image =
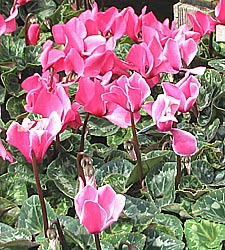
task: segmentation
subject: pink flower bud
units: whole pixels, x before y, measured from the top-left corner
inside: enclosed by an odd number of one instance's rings
[[[39,23],[31,23],[28,29],[27,33],[27,37],[29,45],[37,45],[40,35],[40,27]]]
[[[83,224],[89,233],[94,234],[99,233],[108,228],[112,224],[117,221],[125,205],[125,196],[120,194],[116,194],[114,190],[108,185],[103,186],[97,189],[91,185],[86,185],[82,190],[78,192],[75,198],[75,209],[78,217],[79,217],[81,224]]]

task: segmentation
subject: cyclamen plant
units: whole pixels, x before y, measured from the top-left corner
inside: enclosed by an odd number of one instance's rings
[[[101,249],[99,234],[107,229],[114,223],[118,221],[126,204],[126,197],[122,194],[117,194],[109,184],[98,186],[95,179],[92,163],[84,152],[89,117],[97,117],[106,120],[119,127],[125,129],[131,128],[133,137],[130,141],[137,162],[139,179],[138,187],[144,189],[144,179],[146,175],[142,165],[143,161],[137,133],[137,126],[141,121],[143,112],[147,112],[150,127],[155,126],[158,132],[169,138],[168,143],[177,156],[178,167],[177,171],[176,184],[180,183],[180,156],[191,157],[198,151],[197,141],[194,135],[183,129],[179,121],[179,116],[191,111],[194,107],[200,91],[201,85],[197,77],[204,74],[205,66],[192,67],[192,63],[198,51],[198,44],[203,36],[215,31],[216,24],[225,24],[224,15],[225,1],[221,0],[215,8],[215,18],[200,12],[189,16],[192,26],[191,30],[186,24],[177,28],[175,22],[170,23],[167,19],[162,23],[156,18],[152,12],[146,14],[146,8],[143,9],[141,15],[137,16],[132,8],[128,7],[120,11],[113,6],[102,13],[95,2],[89,9],[83,11],[79,16],[73,17],[64,24],[55,24],[51,27],[52,37],[43,43],[40,59],[42,72],[37,72],[25,79],[21,85],[26,94],[26,103],[23,107],[28,113],[42,118],[31,120],[27,117],[23,119],[21,125],[16,120],[9,125],[6,134],[6,141],[20,151],[28,162],[32,163],[42,210],[45,237],[49,238],[49,224],[42,190],[38,174],[38,168],[37,164],[43,161],[50,146],[55,141],[58,146],[55,154],[59,155],[63,148],[60,144],[60,136],[72,128],[75,133],[81,133],[80,149],[77,153],[77,162],[79,189],[74,199],[76,215],[89,233],[94,235],[97,249]],[[9,17],[5,19],[0,14],[0,35],[16,31],[16,18],[18,11],[18,7],[31,1],[15,1]],[[41,26],[35,21],[29,23],[25,33],[27,45],[35,45],[39,43]],[[118,45],[126,38],[131,43],[125,59],[119,58],[116,52]],[[13,161],[12,155],[6,151],[0,140],[0,155],[3,160]],[[58,229],[62,248],[68,249],[60,226]],[[164,74],[173,76],[170,82],[161,80]],[[87,164],[91,167],[92,173],[86,172]],[[75,93],[71,93],[70,89],[75,89]],[[86,117],[81,116],[86,111]]]

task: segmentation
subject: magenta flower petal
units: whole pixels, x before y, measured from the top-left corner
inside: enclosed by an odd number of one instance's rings
[[[198,149],[197,146],[197,142],[195,137],[191,134],[189,132],[173,128],[172,127],[171,132],[173,136],[173,141],[172,146],[175,153],[182,156],[189,156],[195,154]]]
[[[114,207],[113,212],[111,218],[107,221],[105,226],[104,229],[108,228],[109,226],[118,220],[125,205],[125,203],[126,199],[124,195],[118,194],[117,193],[114,199]]]
[[[83,207],[86,200],[90,200],[94,202],[97,202],[97,189],[90,185],[88,185],[79,191],[75,198],[75,206],[76,212],[79,218],[81,217]]]
[[[225,6],[225,0],[220,0],[216,7],[215,8],[215,14],[217,21],[218,21],[223,24],[225,24],[225,10],[224,12]]]
[[[3,160],[7,160],[11,163],[14,161],[12,156],[11,153],[10,153],[7,151],[6,150],[2,143],[1,139],[0,142],[0,156]]]
[[[29,133],[28,129],[25,128],[16,122],[13,122],[10,126],[7,131],[7,139],[6,139],[8,143],[14,146],[24,155],[27,160],[27,161],[32,162],[31,155],[31,145],[29,137]]]
[[[103,230],[107,220],[107,216],[106,212],[98,203],[88,200],[86,202],[85,200],[82,210],[82,212],[80,220],[81,224],[83,224],[89,233],[94,234],[99,233]]]
[[[112,217],[114,210],[114,203],[116,196],[116,192],[108,185],[104,185],[98,189],[98,202],[100,205],[100,206],[104,207],[105,212],[106,210],[107,217],[108,219]]]
[[[40,35],[40,27],[39,23],[31,23],[28,29],[27,36],[28,37],[28,41],[29,45],[37,45]]]
[[[6,24],[3,16],[0,14],[0,36],[5,33],[6,28]]]

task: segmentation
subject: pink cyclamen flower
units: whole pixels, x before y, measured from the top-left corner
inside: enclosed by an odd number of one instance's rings
[[[11,164],[13,162],[13,158],[11,154],[12,153],[10,153],[7,151],[6,150],[2,143],[1,139],[0,141],[0,157],[4,160],[8,160]]]
[[[195,137],[190,133],[189,132],[178,129],[172,128],[171,131],[173,138],[172,146],[174,151],[177,155],[185,156],[189,156],[195,154],[198,149],[197,146],[197,142]]]
[[[210,34],[211,32],[215,32],[215,25],[216,23],[214,19],[208,14],[206,14],[200,11],[196,11],[194,15],[193,15],[189,13],[187,14],[190,22],[192,26],[194,32],[198,32],[202,38],[205,34]]]
[[[84,106],[84,110],[94,115],[99,117],[103,116],[106,112],[106,101],[103,100],[102,96],[106,91],[106,89],[104,85],[108,85],[111,79],[112,73],[108,72],[101,80],[94,78],[94,80],[92,80],[86,77],[81,77],[78,83],[78,88],[75,99],[80,104]]]
[[[55,111],[50,114],[49,118],[44,118],[39,120],[35,120],[31,121],[30,119],[26,118],[23,119],[22,125],[14,121],[9,127],[7,131],[7,142],[17,148],[24,156],[28,162],[32,162],[32,149],[34,153],[38,162],[42,160],[48,148],[57,135],[61,129],[61,123],[60,118]]]
[[[40,24],[38,23],[31,23],[28,29],[27,34],[27,38],[29,45],[37,45],[40,35]]]
[[[175,115],[178,110],[180,102],[180,101],[172,97],[161,94],[160,94],[154,102],[149,102],[144,105],[143,104],[143,109],[149,114],[152,116],[153,120],[157,126],[158,130],[164,132],[170,131],[174,122],[177,122]]]
[[[215,6],[215,11],[216,21],[222,24],[225,24],[225,10],[224,12],[225,6],[225,0],[220,0],[216,7]]]
[[[165,95],[173,97],[178,100],[180,100],[180,103],[178,111],[182,112],[186,112],[189,111],[195,102],[199,94],[200,84],[198,80],[193,76],[188,74],[185,74],[187,75],[176,84],[170,83],[171,82],[166,82],[162,83],[162,85]]]
[[[51,78],[50,74],[49,76],[49,72],[45,71],[42,76],[36,73],[34,75],[29,77],[23,81],[22,85],[23,89],[24,89],[28,92],[26,98],[27,103],[25,106],[25,111],[36,113],[41,115],[44,117],[48,117],[55,110],[59,116],[61,120],[62,126],[63,131],[68,125],[74,128],[76,128],[82,125],[82,122],[78,110],[80,106],[78,103],[71,104],[71,102],[67,92],[67,88],[66,88],[59,83],[59,77],[57,74],[53,74]]]
[[[75,209],[78,217],[79,217],[81,224],[83,224],[87,231],[92,234],[100,233],[102,231],[106,229],[112,224],[118,220],[120,216],[125,205],[125,196],[120,194],[116,194],[114,190],[108,185],[103,186],[97,189],[91,185],[87,185],[81,190],[77,194],[75,198]]]
[[[121,127],[126,127],[131,125],[130,112],[132,112],[135,118],[135,124],[140,118],[139,110],[141,109],[142,105],[151,92],[149,86],[143,77],[139,74],[135,72],[135,73],[128,78],[124,75],[123,75],[111,84],[109,91],[103,95],[103,100],[108,101],[109,105],[108,109],[108,113],[105,117],[115,124]],[[122,118],[126,118],[128,114],[129,119],[125,121],[126,120],[120,120],[122,114]],[[115,106],[115,114],[113,117],[114,110]],[[120,118],[117,116],[120,112]],[[117,112],[119,108],[119,113]]]

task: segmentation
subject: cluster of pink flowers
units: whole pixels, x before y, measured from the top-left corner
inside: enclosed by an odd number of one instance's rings
[[[215,30],[215,23],[225,23],[225,17],[222,9],[225,4],[225,0],[221,0],[216,8],[216,20],[204,14],[197,12],[195,16],[189,16],[194,30],[189,29],[186,24],[176,29],[174,21],[171,25],[167,19],[162,23],[156,18],[152,12],[146,14],[144,8],[141,15],[137,16],[132,8],[128,7],[120,12],[113,6],[104,12],[99,12],[96,3],[92,10],[87,10],[78,17],[73,18],[64,24],[57,24],[52,27],[52,32],[54,41],[48,40],[43,44],[43,51],[41,55],[42,75],[35,74],[27,78],[22,84],[23,89],[27,92],[25,111],[43,115],[42,119],[31,121],[26,117],[21,124],[12,122],[7,132],[7,142],[18,148],[28,161],[32,161],[31,151],[35,153],[37,161],[42,160],[49,146],[55,138],[57,134],[63,131],[69,126],[77,128],[83,124],[78,111],[81,104],[85,111],[99,117],[102,117],[123,128],[131,126],[131,113],[133,114],[135,125],[141,118],[140,112],[142,108],[151,116],[159,131],[169,133],[173,136],[173,149],[177,154],[186,156],[194,154],[197,150],[197,143],[195,137],[188,132],[177,129],[175,125],[178,121],[176,117],[178,112],[188,112],[194,104],[199,93],[200,84],[194,75],[204,73],[204,67],[188,68],[196,55],[198,42],[203,35]],[[93,185],[88,184],[80,190],[75,200],[77,215],[90,233],[97,233],[105,229],[118,219],[125,203],[125,196],[118,195],[108,186],[97,188]],[[146,99],[150,96],[154,86],[160,83],[160,73],[176,74],[181,71],[185,72],[185,76],[177,83],[165,82],[161,84],[163,93],[159,95],[156,100],[146,103]],[[17,7],[29,1],[19,1],[12,9],[10,17],[6,20],[0,15],[0,34],[11,32],[15,29],[15,17],[19,8]],[[125,35],[129,36],[133,43],[125,60],[119,59],[115,53],[117,41]],[[36,45],[39,36],[34,37],[40,27],[30,24],[29,43]],[[68,89],[71,84],[78,84],[75,100],[71,101]],[[1,156],[5,159],[12,161],[10,154],[6,152],[0,143]],[[92,221],[94,212],[96,221]]]

